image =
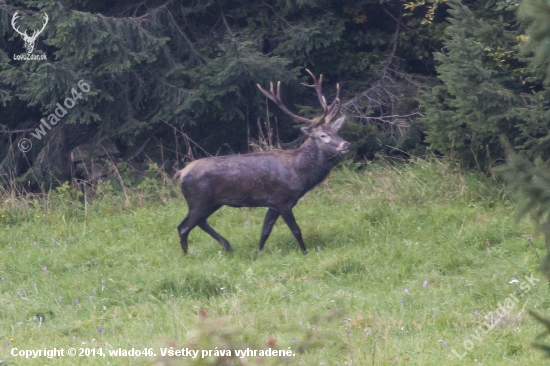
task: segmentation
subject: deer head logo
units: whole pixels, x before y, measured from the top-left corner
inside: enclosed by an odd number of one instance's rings
[[[33,31],[32,36],[27,35],[27,30],[24,32],[19,31],[19,26],[16,27],[16,21],[19,17],[18,11],[16,11],[12,18],[12,22],[11,23],[13,28],[16,32],[22,36],[25,43],[25,47],[28,54],[32,53],[37,39],[41,32],[43,31],[47,24],[49,19],[47,14],[44,15],[44,20],[43,24],[42,29]]]

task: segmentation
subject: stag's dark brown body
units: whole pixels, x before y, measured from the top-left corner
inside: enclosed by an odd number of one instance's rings
[[[277,219],[281,216],[289,227],[299,244],[302,251],[307,253],[300,229],[291,210],[302,196],[325,179],[333,167],[338,156],[348,151],[349,144],[336,134],[344,121],[344,116],[330,124],[330,119],[336,114],[335,109],[339,105],[339,101],[329,106],[323,105],[325,112],[320,119],[322,124],[317,120],[308,120],[311,124],[301,129],[309,138],[296,150],[274,150],[256,153],[206,158],[193,162],[176,174],[180,180],[183,194],[188,204],[188,214],[178,226],[182,250],[187,253],[187,238],[191,230],[197,225],[217,240],[228,251],[232,250],[229,242],[208,225],[207,218],[223,205],[235,207],[267,207],[268,211],[265,218],[258,249],[262,249]],[[270,99],[280,105],[280,91],[269,93],[260,88]],[[320,81],[314,79],[320,96]],[[293,115],[296,119],[305,120],[300,117]]]

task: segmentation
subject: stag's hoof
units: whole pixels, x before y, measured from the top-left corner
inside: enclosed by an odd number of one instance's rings
[[[227,252],[231,252],[232,250],[232,248],[229,242],[225,240],[224,240],[220,242],[222,246],[225,250]]]

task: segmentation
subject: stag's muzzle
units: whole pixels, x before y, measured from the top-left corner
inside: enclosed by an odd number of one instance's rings
[[[338,152],[342,154],[346,154],[349,150],[350,146],[350,143],[346,141],[343,141],[339,146],[337,150]]]

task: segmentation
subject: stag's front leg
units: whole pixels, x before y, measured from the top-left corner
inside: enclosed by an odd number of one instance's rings
[[[261,238],[259,244],[259,250],[262,250],[264,246],[266,241],[270,235],[270,234],[275,223],[280,215],[279,212],[273,209],[269,208],[264,219],[263,228],[262,227]]]
[[[307,254],[307,250],[303,241],[302,237],[301,230],[296,221],[291,209],[289,209],[289,210],[281,212],[281,216],[282,216],[285,222],[290,229],[293,234],[298,242],[302,251],[304,255]]]

